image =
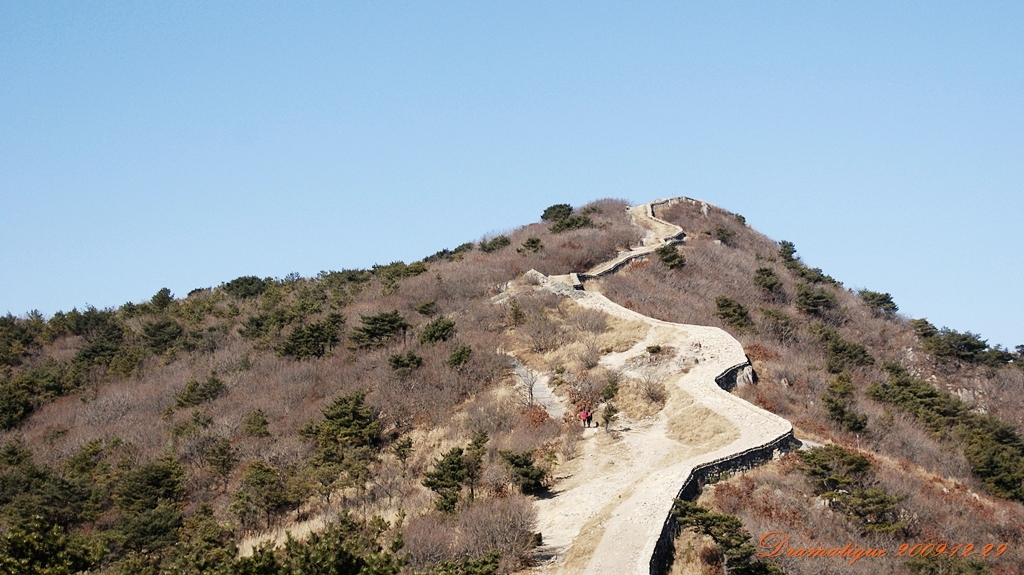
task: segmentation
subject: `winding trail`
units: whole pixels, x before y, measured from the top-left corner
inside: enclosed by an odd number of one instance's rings
[[[556,421],[561,421],[566,409],[565,405],[562,399],[555,395],[549,384],[550,376],[546,374],[535,372],[512,357],[513,367],[521,386],[526,390],[532,387],[532,393],[529,394],[531,401],[539,405]]]
[[[531,571],[538,574],[628,575],[654,572],[666,541],[667,521],[673,502],[696,469],[712,461],[721,466],[738,465],[750,452],[767,449],[792,435],[792,424],[723,390],[716,381],[726,373],[749,379],[751,369],[740,343],[723,330],[713,327],[679,324],[649,318],[617,304],[598,293],[585,291],[583,281],[616,272],[633,260],[645,256],[664,245],[682,242],[685,235],[680,227],[656,218],[652,209],[657,203],[694,200],[680,199],[654,202],[629,208],[635,223],[647,230],[643,244],[581,274],[537,278],[542,287],[573,299],[576,303],[624,319],[644,322],[649,327],[646,337],[626,352],[606,354],[600,364],[637,378],[655,377],[666,385],[666,405],[654,418],[617,422],[611,435],[602,430],[586,429],[577,457],[559,467],[551,497],[537,500],[538,526],[545,544],[537,551],[541,564]],[[560,416],[568,406],[547,387],[547,377],[536,375],[535,396],[550,414]],[[647,346],[657,344],[667,351],[654,358],[647,352]]]

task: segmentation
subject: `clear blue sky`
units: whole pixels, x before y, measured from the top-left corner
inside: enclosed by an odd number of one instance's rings
[[[678,194],[697,197],[744,215],[759,231],[795,242],[802,258],[851,286],[891,292],[903,312],[1010,346],[1024,343],[1024,233],[1024,2],[885,2],[525,3],[8,2],[0,2],[0,313],[110,306],[147,299],[164,285],[178,295],[243,275],[276,276],[415,259],[491,232],[535,221],[549,204],[619,196],[635,203]]]

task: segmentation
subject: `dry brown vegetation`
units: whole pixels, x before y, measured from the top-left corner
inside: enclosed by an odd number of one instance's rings
[[[1008,549],[1002,556],[985,558],[984,562],[993,573],[1017,573],[1024,560],[1024,512],[1019,504],[979,496],[962,483],[920,470],[914,466],[877,457],[871,457],[875,483],[901,498],[897,508],[906,525],[899,533],[871,533],[855,528],[843,514],[831,508],[813,492],[794,454],[788,454],[778,461],[706,488],[698,503],[739,517],[756,541],[761,535],[773,531],[783,531],[792,537],[792,547],[841,547],[850,542],[859,547],[885,547],[895,552],[901,543],[946,543],[950,548],[959,543],[973,543],[980,548],[986,544],[1008,543]],[[828,564],[820,560],[791,556],[777,561],[787,573],[793,575],[811,575],[831,570],[836,573],[867,574],[882,572],[905,573],[905,559],[897,558],[862,560],[851,565],[838,561]]]
[[[682,201],[659,210],[657,216],[681,226],[688,236],[680,248],[687,266],[673,271],[653,258],[636,262],[600,283],[602,293],[630,309],[666,321],[719,326],[741,340],[758,376],[758,385],[736,390],[737,394],[792,421],[799,435],[819,441],[832,441],[878,454],[880,483],[904,498],[900,505],[914,518],[912,536],[918,540],[938,537],[945,541],[1018,541],[1024,531],[1022,504],[988,498],[964,455],[963,441],[949,435],[944,439],[926,429],[910,414],[864,397],[864,389],[873,381],[885,381],[884,360],[902,364],[912,373],[1024,432],[1022,371],[1012,366],[997,368],[952,363],[929,356],[904,316],[874,313],[857,294],[826,281],[811,285],[834,295],[837,306],[827,314],[815,315],[800,310],[796,304],[797,283],[806,283],[779,258],[779,244],[739,223],[735,215],[712,206],[705,216],[699,202]],[[754,536],[789,525],[804,536],[835,542],[868,542],[855,527],[809,499],[803,475],[776,464],[719,486],[704,499],[723,511],[739,515]],[[830,417],[822,398],[835,375],[826,370],[829,358],[815,323],[834,329],[844,340],[861,344],[874,359],[874,365],[845,365],[856,388],[850,409],[867,417],[867,429],[852,433]],[[731,324],[721,317],[715,303],[720,295],[737,301],[747,309],[751,320],[747,325]],[[752,281],[758,268],[770,268],[781,281],[782,289],[770,294]],[[790,560],[782,565],[789,573],[819,573],[822,565]],[[1022,564],[1016,555],[990,564],[994,572],[1017,572],[1009,567]],[[878,571],[878,561],[839,571],[845,573]],[[717,227],[734,231],[725,244],[715,239]],[[893,572],[906,572],[898,565]]]
[[[655,378],[629,379],[597,366],[601,354],[628,349],[647,335],[646,325],[614,318],[529,286],[528,269],[554,275],[585,270],[639,241],[642,231],[631,225],[623,201],[601,200],[588,215],[598,226],[552,234],[549,223],[528,225],[509,234],[509,245],[489,252],[461,250],[431,258],[425,272],[390,275],[386,272],[276,280],[255,297],[232,296],[224,287],[197,290],[158,309],[116,311],[126,334],[114,358],[87,366],[80,387],[61,397],[37,399],[32,413],[0,439],[28,445],[39,462],[58,468],[98,440],[107,464],[128,470],[167,454],[182,466],[185,492],[178,506],[187,518],[206,503],[244,547],[318,529],[346,513],[401,522],[412,569],[477,557],[492,549],[502,551],[502,572],[527,563],[534,519],[528,499],[518,493],[500,451],[533,453],[540,470],[573,458],[581,429],[572,409],[560,423],[522,397],[511,374],[508,351],[533,368],[554,374],[553,386],[577,408],[594,407],[611,387],[622,412],[633,420],[668,413],[670,435],[689,444],[724,445],[739,433],[731,424]],[[833,442],[871,454],[877,483],[898,496],[908,524],[900,534],[867,535],[817,500],[791,457],[707,489],[701,502],[739,516],[753,535],[786,528],[795,536],[832,542],[891,545],[895,540],[1010,543],[1012,551],[988,563],[994,573],[1012,573],[1020,564],[1024,514],[1020,503],[990,498],[972,472],[963,441],[926,430],[914,416],[864,396],[868,384],[885,379],[881,364],[888,360],[1024,432],[1024,369],[943,362],[927,354],[906,318],[874,312],[856,294],[826,280],[809,284],[837,304],[816,313],[801,308],[798,285],[809,283],[779,257],[779,244],[753,231],[729,212],[682,200],[658,211],[658,216],[682,226],[688,239],[678,248],[687,264],[671,270],[651,256],[587,287],[643,314],[666,321],[723,327],[741,341],[759,377],[758,385],[737,389],[737,394],[792,421],[801,437]],[[358,480],[323,486],[309,463],[318,456],[313,440],[298,433],[307,423],[321,421],[332,400],[363,391],[376,425],[366,474]],[[479,430],[488,433],[472,501],[462,492],[454,514],[433,509],[438,497],[421,482],[445,451],[466,447]],[[292,499],[259,522],[244,522],[228,509],[248,467],[264,461],[280,473]],[[836,376],[822,337],[825,330],[862,347],[874,361],[842,364],[855,387],[847,409],[866,418],[866,428],[854,431],[833,419],[823,399]],[[81,335],[53,331],[4,370],[4,381],[32,369],[69,364],[89,342]],[[336,340],[299,361],[282,352],[298,329],[328,323],[334,313],[344,317]],[[369,345],[350,338],[364,318],[395,311],[408,327]],[[721,559],[705,538],[690,537],[678,549],[715,573]],[[215,377],[224,385],[208,399],[183,407],[179,397],[189,381]],[[226,438],[238,461],[223,475],[211,464],[211,446]],[[156,346],[153,326],[159,318],[181,326],[182,336],[166,348]],[[454,322],[454,335],[434,341],[420,340],[426,325],[439,317]],[[91,534],[116,526],[118,512],[112,508],[75,528]],[[248,432],[245,419],[258,409],[267,419],[266,435]],[[771,292],[753,282],[758,269],[771,270],[781,283]],[[821,573],[819,564],[788,560],[781,564],[790,573]],[[513,280],[522,286],[500,306],[492,300]],[[722,307],[723,297],[746,308],[746,319]],[[529,238],[538,238],[543,249],[516,251]],[[878,561],[835,572],[880,570]],[[411,454],[395,450],[404,439],[411,439]],[[272,327],[252,330],[254,318],[262,318]],[[666,358],[677,351],[665,347],[656,353]],[[396,370],[395,356],[412,362]],[[899,563],[881,571],[907,572]],[[100,569],[124,558],[113,554]]]
[[[824,319],[799,311],[792,299],[800,280],[778,260],[779,244],[738,222],[733,214],[712,206],[705,217],[700,204],[683,201],[659,210],[657,216],[681,226],[687,234],[686,243],[679,248],[688,264],[680,270],[670,270],[652,258],[637,262],[603,281],[603,294],[632,310],[666,321],[718,326],[730,332],[743,343],[759,377],[759,386],[738,390],[742,396],[791,420],[799,428],[831,438],[844,438],[844,431],[829,423],[820,399],[833,375],[825,371],[827,357],[820,338],[809,326]],[[921,343],[904,317],[876,315],[851,291],[825,283],[817,285],[835,295],[838,305],[833,317],[826,318],[843,338],[863,345],[875,360],[874,366],[846,366],[859,390],[885,377],[880,365],[887,360],[905,365],[911,373],[955,394],[1024,432],[1024,394],[1020,393],[1024,375],[1020,369],[961,366],[935,361],[921,350]],[[716,315],[715,298],[724,295],[741,303],[749,310],[752,326],[738,330]],[[930,450],[943,451],[934,438],[922,437],[916,449],[885,452],[938,472],[939,461],[921,458]],[[771,267],[782,281],[783,304],[752,282],[757,268]],[[882,416],[887,409],[858,395],[855,407],[873,418]],[[736,231],[727,245],[715,240],[714,230],[720,226]],[[764,310],[779,312],[792,321],[791,329],[780,328]],[[861,436],[861,442],[886,442],[885,434]],[[897,413],[888,413],[887,418],[900,419]],[[971,478],[953,475],[969,482]]]
[[[512,570],[526,558],[534,522],[530,502],[517,494],[498,451],[535,452],[541,468],[554,460],[561,424],[515,401],[507,357],[498,352],[525,338],[538,352],[570,340],[564,362],[592,369],[602,348],[620,348],[623,343],[601,338],[610,321],[602,314],[527,297],[521,302],[528,320],[520,326],[509,320],[507,309],[491,302],[502,286],[532,268],[547,274],[585,270],[637,242],[641,232],[630,222],[624,201],[602,200],[587,207],[595,226],[552,234],[548,223],[528,225],[509,234],[511,246],[488,252],[465,250],[431,258],[424,273],[359,272],[340,280],[328,273],[312,279],[294,277],[272,281],[255,297],[235,297],[222,288],[194,290],[187,298],[124,308],[115,312],[126,336],[114,361],[90,368],[84,386],[75,393],[40,403],[30,416],[1,438],[23,442],[44,463],[57,467],[95,440],[107,445],[123,442],[122,453],[134,466],[168,453],[183,465],[185,493],[182,509],[187,517],[201,503],[210,504],[216,518],[237,524],[236,538],[247,537],[246,546],[281,537],[286,526],[298,533],[319,527],[346,510],[362,517],[405,518],[406,547],[417,570],[438,561],[473,558],[495,548],[502,552],[502,571]],[[362,391],[377,423],[374,457],[365,480],[323,492],[302,471],[315,456],[315,445],[298,434],[303,425],[323,419],[321,412],[335,398]],[[474,501],[463,501],[453,517],[432,511],[435,496],[420,483],[442,451],[465,444],[480,429],[489,437]],[[232,494],[240,489],[244,470],[252,461],[264,461],[284,474],[288,490],[302,499],[276,515],[267,536],[260,536],[229,512]],[[329,320],[333,312],[343,319],[336,342],[322,345],[316,356],[297,361],[281,352],[295,330]],[[53,361],[68,362],[86,342],[79,336],[64,334],[29,351],[14,369],[14,374]],[[395,310],[409,327],[378,345],[358,345],[349,337],[364,318]],[[220,392],[190,408],[176,400],[189,380],[204,381],[213,374],[224,384]],[[224,481],[214,474],[205,457],[211,444],[226,437],[238,460]],[[416,335],[435,317],[454,321],[454,336],[426,344]],[[267,438],[245,433],[244,418],[258,408],[267,417]],[[155,352],[153,345],[156,318],[183,334]],[[392,452],[397,439],[412,437],[412,455],[400,462]],[[389,357],[419,357],[419,365],[403,371],[389,367]],[[514,250],[529,237],[539,238],[544,247],[536,252]],[[464,362],[451,364],[453,354],[466,345],[471,351]]]

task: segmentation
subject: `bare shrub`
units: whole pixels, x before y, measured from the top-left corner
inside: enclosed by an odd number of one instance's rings
[[[585,339],[582,343],[582,348],[576,354],[576,359],[584,369],[592,369],[598,365],[601,356],[599,344],[596,338],[592,337]]]
[[[526,563],[536,525],[536,514],[529,499],[517,494],[506,497],[481,499],[461,512],[457,518],[451,519],[436,513],[432,513],[411,519],[403,530],[404,550],[409,553],[410,565],[414,570],[421,570],[446,561],[456,562],[466,558],[476,558],[498,549],[502,555],[500,571],[508,574]]]
[[[384,457],[375,467],[371,480],[374,492],[382,500],[386,500],[386,509],[390,509],[395,502],[404,498],[414,489],[411,479],[407,473],[405,467],[394,457]]]
[[[666,387],[662,379],[651,374],[645,374],[640,381],[640,388],[646,399],[655,404],[664,404],[667,397]]]
[[[608,315],[602,311],[578,306],[573,306],[567,314],[567,318],[570,324],[578,330],[582,332],[597,334],[604,332],[607,328],[608,319]]]
[[[570,384],[569,393],[569,400],[575,411],[596,406],[601,396],[601,391],[605,388],[605,383],[587,373],[583,373],[581,376]]]
[[[512,479],[511,472],[508,466],[502,462],[495,460],[485,466],[481,478],[481,486],[489,492],[497,496],[502,496],[511,491]]]
[[[511,396],[490,392],[479,396],[464,407],[470,427],[474,429],[481,429],[485,431],[492,437],[508,434],[514,429],[518,416],[518,411],[515,400]]]
[[[515,451],[521,451],[534,450],[551,442],[558,437],[560,430],[560,424],[549,417],[541,418],[529,418],[529,412],[525,412],[521,417],[522,424],[517,426],[511,434],[496,443],[503,449]]]
[[[447,518],[434,513],[410,519],[408,523],[403,530],[402,535],[405,546],[403,550],[409,554],[409,565],[415,570],[424,570],[430,566],[447,561],[455,561],[459,557],[456,548],[456,534],[451,523]]]
[[[547,289],[531,290],[519,297],[518,301],[523,312],[528,316],[534,316],[551,313],[558,314],[562,298]]]
[[[132,406],[132,398],[128,393],[122,392],[116,392],[106,394],[89,403],[89,407],[85,414],[85,423],[98,426],[106,426],[120,420],[128,413]]]
[[[719,548],[714,545],[709,545],[701,548],[698,552],[698,557],[702,564],[704,565],[713,572],[718,572],[722,567],[724,560],[724,556]]]
[[[573,459],[576,455],[578,445],[582,435],[582,430],[580,426],[576,424],[569,424],[564,427],[560,451],[563,461],[568,461]]]
[[[457,545],[458,555],[474,558],[482,555],[491,550],[499,550],[502,555],[499,571],[507,574],[527,564],[529,558],[528,554],[536,527],[536,513],[531,502],[527,497],[518,494],[503,498],[492,498],[481,500],[461,513],[458,522],[459,537]]]
[[[529,338],[531,345],[531,350],[535,352],[543,352],[551,350],[557,347],[562,343],[562,335],[560,327],[547,313],[541,312],[532,315],[526,323],[519,328],[519,332]]]

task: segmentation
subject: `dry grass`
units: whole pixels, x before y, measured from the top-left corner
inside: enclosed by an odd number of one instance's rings
[[[619,388],[615,400],[615,404],[627,418],[634,420],[646,419],[657,415],[665,406],[668,394],[665,390],[664,382],[651,378],[644,380],[633,378],[623,378],[619,383]],[[651,391],[661,392],[661,398],[653,397]]]
[[[722,416],[715,413],[695,400],[692,396],[680,390],[674,390],[665,407],[665,414],[668,419],[667,435],[672,439],[704,451],[716,449],[738,439],[740,435],[739,429]]]
[[[1003,542],[1010,544],[1008,551],[1000,558],[987,558],[986,563],[993,573],[1014,573],[1024,559],[1020,544],[1024,537],[1024,509],[1017,503],[994,500],[978,495],[959,482],[936,475],[914,466],[878,457],[871,457],[876,483],[903,498],[899,504],[908,523],[906,537],[865,533],[858,527],[814,498],[810,486],[799,469],[794,454],[704,489],[698,503],[739,516],[755,540],[768,531],[783,531],[791,535],[795,545],[842,545],[848,542],[865,547],[886,546],[893,550],[902,542],[944,542],[954,544],[970,541]],[[842,573],[869,574],[884,568],[895,573],[905,573],[901,561],[890,560],[883,563],[875,561],[842,566]],[[785,558],[778,562],[788,574],[800,575],[820,573],[821,564],[802,558]]]
[[[433,261],[427,274],[401,279],[389,294],[379,279],[335,293],[323,291],[316,280],[303,279],[277,284],[258,298],[238,301],[217,290],[200,290],[168,308],[186,329],[204,333],[199,350],[145,358],[140,371],[129,378],[105,375],[103,368],[92,371],[94,379],[81,394],[45,403],[15,431],[2,434],[3,438],[21,437],[43,461],[55,465],[95,438],[120,439],[131,445],[123,451],[139,463],[172,448],[185,462],[189,500],[207,500],[221,519],[231,519],[226,509],[239,480],[239,470],[230,479],[226,493],[213,489],[195,455],[200,437],[171,438],[171,429],[201,409],[213,422],[200,433],[229,438],[244,462],[260,458],[282,467],[307,461],[311,447],[296,434],[301,425],[319,418],[321,409],[335,397],[359,390],[368,391],[367,400],[382,424],[381,437],[385,442],[401,434],[413,436],[414,450],[404,482],[394,479],[394,461],[385,454],[375,470],[377,477],[359,498],[344,493],[342,499],[357,512],[393,514],[396,492],[410,511],[429,509],[432,500],[417,478],[444,449],[464,444],[475,429],[487,429],[494,447],[533,450],[552,443],[559,433],[559,423],[525,416],[509,400],[510,390],[505,387],[508,362],[497,350],[510,348],[505,311],[489,301],[503,285],[533,267],[546,274],[585,270],[638,240],[641,232],[631,224],[623,201],[603,200],[593,203],[596,227],[552,235],[547,224],[535,224],[510,232],[513,247],[532,235],[542,239],[545,248],[536,254],[520,255],[511,247],[488,254],[473,250],[454,261]],[[350,351],[345,335],[331,353],[319,360],[294,361],[273,352],[293,327],[255,341],[244,340],[237,332],[246,316],[294,307],[301,297],[317,301],[302,321],[313,322],[336,310],[346,317],[344,332],[359,324],[359,317],[396,309],[413,327],[380,349]],[[556,301],[552,321],[536,334],[542,340],[545,328],[554,339],[536,347],[560,344],[562,335],[582,342],[572,350],[577,364],[592,366],[603,349],[619,349],[625,344],[608,329],[619,323],[591,310],[560,308]],[[223,395],[197,408],[175,409],[175,395],[190,378],[203,379],[214,370],[227,386]],[[419,346],[415,334],[431,319],[415,312],[417,305],[434,300],[438,314],[456,321],[456,336],[449,342]],[[67,336],[50,343],[24,363],[28,368],[48,358],[67,361],[83,343],[82,338]],[[508,492],[507,469],[489,452],[483,494]],[[270,438],[256,439],[242,436],[242,417],[259,407],[269,419]],[[330,518],[331,509],[319,514],[308,508],[302,512],[313,519],[282,518],[281,529],[266,537],[279,537],[285,528],[298,532],[313,529]],[[387,356],[412,350],[425,359],[423,367],[401,378],[387,366]],[[444,362],[459,344],[473,349],[469,363],[455,371]],[[152,318],[126,319],[129,344],[145,347],[140,328]],[[525,302],[535,321],[550,302]]]
[[[701,558],[701,551],[714,546],[714,540],[709,536],[697,534],[691,530],[685,530],[680,532],[674,543],[674,555],[672,565],[669,571],[669,575],[704,575],[718,572],[710,570]]]
[[[362,389],[381,423],[384,442],[404,434],[414,438],[414,451],[404,477],[385,454],[364,497],[342,494],[341,500],[356,511],[394,516],[397,499],[416,515],[429,510],[433,496],[419,484],[419,477],[444,449],[465,445],[473,431],[484,428],[492,438],[480,489],[485,499],[508,493],[508,472],[493,455],[494,448],[549,451],[561,446],[563,459],[573,456],[570,437],[557,442],[559,423],[523,414],[508,384],[508,363],[498,350],[515,350],[527,364],[553,371],[561,366],[569,382],[599,390],[607,376],[596,363],[602,354],[625,351],[649,335],[647,326],[587,310],[566,299],[524,289],[521,302],[528,321],[509,333],[507,311],[489,301],[504,285],[532,268],[549,275],[585,270],[638,241],[642,232],[630,224],[623,201],[601,200],[593,217],[600,227],[553,235],[548,224],[533,224],[509,233],[513,246],[493,253],[469,252],[456,261],[433,262],[428,273],[400,280],[396,291],[385,295],[379,278],[343,294],[330,294],[304,321],[317,321],[333,310],[346,315],[346,331],[359,324],[359,317],[397,309],[412,326],[407,334],[376,350],[348,350],[344,338],[331,354],[319,360],[294,361],[274,354],[292,327],[255,342],[242,339],[237,331],[246,316],[292,305],[317,285],[312,279],[283,284],[259,298],[237,302],[218,291],[203,291],[177,303],[176,316],[187,329],[205,332],[200,350],[145,358],[139,372],[123,379],[97,367],[83,392],[44,404],[16,430],[4,433],[0,439],[22,437],[42,461],[56,465],[94,438],[125,440],[124,456],[137,463],[174,449],[186,464],[189,502],[208,501],[223,520],[240,472],[231,476],[226,495],[210,487],[204,470],[194,462],[195,439],[173,439],[170,430],[202,409],[213,421],[203,433],[230,438],[244,462],[262,458],[280,467],[308,460],[311,446],[296,433],[336,396]],[[776,259],[777,243],[737,223],[731,213],[682,201],[657,214],[682,226],[689,236],[681,249],[688,262],[682,270],[668,270],[653,258],[631,264],[617,274],[586,286],[640,313],[667,321],[723,327],[743,342],[761,379],[758,385],[736,391],[742,397],[782,415],[814,436],[877,451],[882,484],[905,497],[903,505],[915,515],[919,536],[1015,542],[998,567],[1007,572],[1024,561],[1019,551],[1024,525],[1022,506],[971,494],[976,487],[959,444],[938,441],[910,419],[862,398],[864,387],[883,376],[877,366],[853,369],[857,410],[869,416],[868,432],[853,436],[829,422],[819,400],[832,376],[823,371],[825,357],[818,339],[803,326],[784,333],[769,324],[760,308],[779,310],[805,326],[814,320],[792,306],[797,278]],[[892,360],[1024,431],[1024,370],[951,367],[936,364],[919,351],[920,344],[902,317],[887,319],[872,314],[852,292],[835,287],[839,311],[829,319],[845,339],[864,344],[877,361]],[[849,526],[807,502],[802,478],[777,463],[746,475],[752,483],[737,492],[750,505],[735,508],[752,533],[780,524],[828,540],[852,537]],[[617,402],[629,418],[649,417],[664,409],[670,437],[688,446],[711,450],[738,438],[738,430],[669,384],[662,408],[656,383],[625,379]],[[191,378],[203,379],[213,370],[226,384],[226,393],[199,408],[173,409],[176,392]],[[450,341],[421,347],[414,336],[431,319],[415,312],[417,305],[435,300],[438,314],[456,321],[456,336]],[[754,325],[738,332],[715,316],[716,295],[736,299],[749,309]],[[47,357],[66,362],[83,343],[81,337],[60,337],[26,360],[25,367],[37,366]],[[272,438],[256,439],[241,436],[241,417],[258,407],[266,413]],[[387,366],[387,356],[412,350],[424,358],[424,366],[407,377],[399,377]],[[755,269],[771,267],[783,281],[784,296],[768,298],[751,282]],[[282,529],[315,530],[333,511],[312,512],[311,502],[302,510],[314,518],[284,517]],[[470,362],[457,372],[443,363],[459,344],[474,349]],[[580,557],[586,556],[601,536],[596,523],[581,535]],[[513,248],[529,237],[539,237],[546,248],[535,254],[518,254]],[[127,320],[129,343],[142,346],[140,317]],[[715,242],[712,235],[718,226],[737,232],[727,245]],[[792,573],[808,572],[807,562],[784,565]],[[422,519],[425,531],[445,527]]]
[[[643,322],[626,320],[612,316],[600,311],[581,307],[571,300],[560,297],[543,288],[531,288],[517,292],[516,298],[528,319],[514,331],[512,349],[524,363],[550,372],[560,368],[571,374],[584,373],[596,367],[602,355],[613,352],[624,352],[646,337],[649,328]]]

